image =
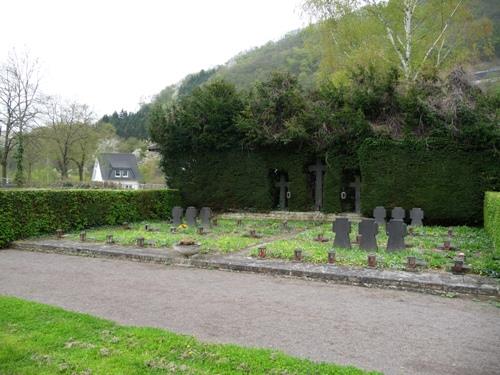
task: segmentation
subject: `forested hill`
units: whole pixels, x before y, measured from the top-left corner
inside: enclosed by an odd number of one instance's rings
[[[147,123],[147,118],[151,104],[157,102],[167,104],[178,98],[191,93],[193,89],[209,81],[216,79],[223,79],[235,84],[238,89],[248,89],[256,80],[264,80],[272,71],[287,71],[297,77],[303,88],[311,88],[319,79],[321,59],[321,35],[316,29],[310,27],[289,33],[280,40],[275,42],[269,42],[262,46],[240,53],[225,64],[212,69],[204,70],[187,76],[179,83],[168,86],[155,96],[152,102],[143,104],[137,113],[123,111],[104,116],[102,121],[111,123],[116,129],[118,135],[126,138],[131,137],[148,138]],[[480,17],[485,16],[490,18],[494,27],[493,40],[496,58],[500,58],[500,8],[497,0],[479,0],[475,11]]]

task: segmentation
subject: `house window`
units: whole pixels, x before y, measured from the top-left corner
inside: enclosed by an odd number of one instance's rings
[[[116,178],[120,178],[121,176],[121,171],[119,170],[115,170],[115,176]]]
[[[122,177],[124,178],[128,178],[128,170],[123,170],[122,173]]]

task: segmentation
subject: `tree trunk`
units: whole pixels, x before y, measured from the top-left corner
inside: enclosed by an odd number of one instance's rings
[[[83,182],[84,176],[84,168],[83,164],[81,165],[78,164],[79,177],[79,181],[82,182]]]
[[[0,185],[6,184],[7,180],[7,161],[6,159],[2,159],[0,163],[1,165],[2,172],[1,173]]]

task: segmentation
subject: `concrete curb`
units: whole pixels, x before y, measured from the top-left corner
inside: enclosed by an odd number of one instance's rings
[[[232,255],[215,257],[195,256],[189,259],[180,256],[168,249],[137,248],[114,245],[106,245],[91,243],[85,243],[63,240],[39,240],[35,241],[21,241],[14,243],[13,248],[18,250],[117,259],[121,259],[149,263],[189,266],[198,268],[260,273],[281,276],[287,276],[320,280],[339,284],[400,290],[443,295],[450,293],[500,298],[500,280],[474,275],[458,275],[436,272],[409,272],[394,270],[359,268],[337,266],[328,264],[311,264],[307,263],[260,259]]]

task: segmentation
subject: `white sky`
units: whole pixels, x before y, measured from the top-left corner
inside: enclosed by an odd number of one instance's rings
[[[147,100],[166,86],[180,80],[187,74],[224,63],[239,52],[280,38],[287,32],[304,26],[307,20],[301,16],[299,10],[300,0],[77,0],[0,0],[2,19],[0,23],[0,61],[4,61],[9,51],[15,48],[19,53],[27,49],[32,56],[39,58],[42,66],[42,88],[45,94],[56,95],[90,105],[98,116],[120,109],[137,110],[139,102]]]

